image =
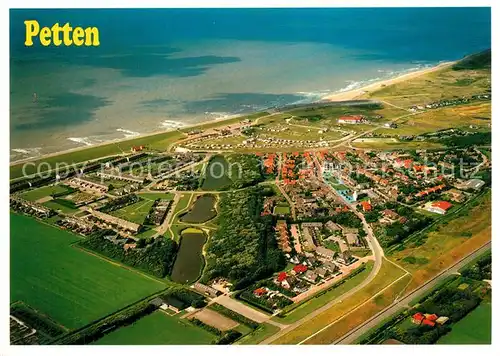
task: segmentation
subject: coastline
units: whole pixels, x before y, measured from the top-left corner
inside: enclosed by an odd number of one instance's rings
[[[427,67],[422,69],[403,74],[396,77],[378,81],[359,88],[343,92],[339,92],[327,95],[322,98],[323,101],[339,101],[352,100],[356,99],[360,96],[382,88],[382,87],[406,81],[422,75],[434,72],[450,66],[456,63],[456,61],[450,61],[446,62],[443,62],[431,67]]]
[[[391,78],[378,81],[367,85],[363,87],[343,92],[338,92],[324,96],[318,101],[342,101],[353,100],[364,94],[381,88],[382,87],[406,81],[422,75],[430,73],[447,67],[453,65],[457,61],[450,61],[448,62],[443,62],[437,65],[410,72]],[[12,167],[23,163],[36,161],[65,154],[77,152],[95,148],[112,144],[117,144],[148,137],[177,131],[176,127],[170,129],[158,130],[137,136],[107,141],[89,146],[84,146],[45,154],[35,157],[26,158],[10,162],[9,166]],[[245,113],[247,114],[231,115],[226,118],[210,120],[184,126],[178,129],[193,129],[216,123],[223,123],[228,121],[237,119],[245,116],[252,115],[252,113]]]

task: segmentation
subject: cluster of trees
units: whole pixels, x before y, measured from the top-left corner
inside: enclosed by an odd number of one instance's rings
[[[379,211],[378,210],[374,210],[372,211],[371,211],[364,213],[365,220],[369,223],[373,223],[378,221],[380,219],[381,215]]]
[[[125,196],[124,196],[111,200],[104,205],[100,210],[102,212],[107,213],[120,209],[124,207],[135,203],[139,201],[141,198],[134,194],[130,194]]]
[[[371,185],[372,181],[372,180],[365,175],[363,174],[358,174],[354,172],[350,174],[350,178],[354,180],[359,184],[363,184],[367,183]]]
[[[238,189],[249,186],[253,185],[263,180],[263,177],[261,169],[261,161],[258,157],[254,155],[244,154],[232,154],[226,157],[229,164],[230,169],[229,176],[233,182],[231,186],[235,189]]]
[[[433,327],[424,325],[420,326],[411,327],[405,330],[396,327],[390,330],[390,338],[398,340],[406,344],[432,344],[436,343],[439,338],[444,335],[452,329],[446,325],[440,325]]]
[[[404,223],[397,222],[389,226],[385,227],[385,235],[380,237],[380,242],[382,247],[389,247],[399,243],[415,232],[421,230],[427,226],[432,222],[432,218],[428,217],[423,217],[419,218],[413,218]]]
[[[176,177],[175,180],[176,188],[179,190],[195,190],[199,188],[201,179],[200,178],[200,174],[196,172],[184,172],[186,173],[181,173],[180,176]]]
[[[217,340],[216,344],[221,345],[226,345],[231,344],[241,337],[242,335],[243,334],[238,331],[234,330],[229,330],[220,337],[219,340]]]
[[[470,134],[463,136],[454,136],[445,138],[440,140],[440,144],[441,143],[447,146],[458,147],[468,147],[474,145],[484,145],[491,144],[491,132],[475,132],[477,133]]]
[[[206,282],[217,277],[225,277],[231,281],[235,290],[242,289],[250,285],[255,281],[268,277],[285,267],[286,263],[285,257],[277,245],[273,229],[274,223],[272,216],[260,216],[265,190],[257,187],[253,187],[245,190],[224,194],[221,199],[218,221],[219,227],[207,244],[206,253],[206,267],[202,280]]]
[[[162,295],[164,297],[173,297],[183,302],[184,304],[189,305],[195,308],[201,308],[207,305],[205,298],[201,295],[188,289],[184,287],[178,286],[174,286],[167,289]]]
[[[175,240],[159,238],[155,239],[148,245],[143,248],[130,249],[125,251],[122,245],[112,243],[103,237],[117,234],[109,230],[101,230],[78,243],[83,247],[133,267],[140,269],[157,277],[162,278],[170,274],[174,262],[177,254],[178,246]]]
[[[433,296],[420,303],[416,309],[418,311],[425,313],[434,313],[441,316],[448,316],[450,323],[455,323],[461,319],[481,303],[481,299],[479,296],[469,289],[461,290],[452,285],[440,290]]]
[[[462,276],[473,279],[478,280],[492,280],[492,257],[491,252],[481,257],[479,260],[469,267],[461,272]]]
[[[379,236],[379,241],[382,247],[389,247],[397,244],[401,242],[414,233],[423,229],[432,223],[433,219],[430,217],[415,213],[411,213],[410,215],[402,214],[407,212],[403,210],[410,208],[401,207],[404,209],[396,209],[399,215],[406,216],[407,220],[404,224],[398,221],[390,225],[383,228],[384,232]]]

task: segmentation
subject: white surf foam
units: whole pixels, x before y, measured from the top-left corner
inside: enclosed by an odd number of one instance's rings
[[[124,133],[125,138],[129,138],[139,136],[140,134],[141,133],[137,132],[121,128],[117,128],[116,131]]]
[[[87,146],[91,146],[94,144],[91,140],[90,138],[86,137],[71,137],[67,140],[77,143],[82,144]]]
[[[237,117],[239,114],[232,113],[226,112],[205,112],[205,116],[206,115],[216,120],[227,119],[234,118],[232,117]]]
[[[161,127],[165,129],[176,128],[181,128],[185,126],[185,124],[177,121],[169,120],[163,120],[160,124]]]

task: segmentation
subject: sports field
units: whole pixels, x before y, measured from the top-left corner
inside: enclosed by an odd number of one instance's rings
[[[452,330],[438,340],[437,344],[447,344],[451,345],[456,344],[491,344],[492,326],[492,312],[491,303],[484,303],[484,302],[462,319],[455,324],[452,325]]]
[[[204,345],[209,344],[218,337],[213,334],[192,324],[186,320],[171,316],[161,311],[157,311],[141,319],[129,326],[121,328],[105,336],[96,342],[97,345]]]
[[[102,259],[70,245],[80,239],[78,236],[45,224],[26,216],[10,214],[11,231],[10,298],[12,302],[20,300],[70,329],[80,327],[164,288],[165,284]]]

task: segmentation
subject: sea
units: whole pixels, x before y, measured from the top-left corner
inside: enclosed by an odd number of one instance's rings
[[[354,89],[376,81],[393,77],[445,61],[454,60],[491,47],[491,14],[489,8],[357,8],[239,9],[124,9],[10,10],[10,160],[14,161],[75,148],[89,146],[163,130],[170,130],[204,121],[227,118],[276,106],[316,101],[328,94]],[[36,43],[31,47],[24,47],[25,30],[24,20],[36,19],[42,27],[69,22],[72,27],[98,27],[100,40],[100,47],[43,47]]]

